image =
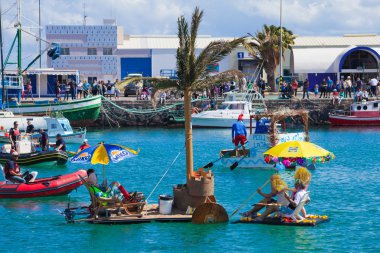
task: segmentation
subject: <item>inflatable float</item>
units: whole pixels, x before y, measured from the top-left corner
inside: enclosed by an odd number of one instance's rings
[[[233,222],[236,223],[246,223],[261,224],[272,225],[293,226],[315,226],[322,223],[328,222],[329,220],[328,216],[324,215],[308,215],[306,219],[300,220],[294,220],[290,218],[280,217],[279,216],[273,217],[268,217],[266,218],[262,221],[256,221],[253,219],[249,217],[241,217],[239,221]]]
[[[26,165],[30,165],[49,162],[56,162],[57,165],[65,165],[68,159],[68,156],[66,152],[51,150],[49,151],[45,151],[35,152],[23,154],[21,153],[18,158],[17,163],[21,166]],[[4,164],[11,158],[11,154],[9,153],[0,153],[0,164]]]
[[[78,170],[78,171],[68,174],[38,179],[38,177],[34,182],[26,183],[16,184],[9,181],[0,181],[0,198],[25,198],[42,197],[53,196],[66,195],[83,184],[79,176],[79,175],[84,178],[87,178],[87,174],[85,170]]]

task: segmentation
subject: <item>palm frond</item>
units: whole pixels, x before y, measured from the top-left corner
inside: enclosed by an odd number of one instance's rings
[[[177,81],[175,80],[162,77],[128,77],[123,80],[117,83],[115,86],[120,89],[124,89],[125,86],[129,84],[134,82],[145,81],[150,82],[152,87],[156,88],[157,89],[178,88],[179,86]]]
[[[213,85],[220,84],[230,81],[240,81],[244,76],[244,75],[241,71],[237,70],[229,70],[217,74],[212,76],[208,76],[203,79],[198,80],[193,84],[192,89],[194,91],[198,90],[202,90],[206,88],[208,88]]]

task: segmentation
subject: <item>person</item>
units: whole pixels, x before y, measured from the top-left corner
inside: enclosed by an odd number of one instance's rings
[[[327,98],[327,84],[326,79],[323,79],[321,85],[321,92],[319,98],[322,98],[323,95],[323,98]]]
[[[34,126],[31,122],[31,120],[27,120],[27,123],[26,134],[32,135],[34,132]]]
[[[317,84],[315,84],[314,89],[314,93],[316,99],[318,96],[319,89],[319,85]]]
[[[65,87],[65,95],[64,100],[67,100],[68,102],[70,90],[70,84],[67,80],[66,82]]]
[[[84,139],[84,141],[82,145],[81,145],[77,151],[77,153],[78,153],[83,150],[90,147],[89,143],[88,145],[88,140],[86,139]]]
[[[293,77],[292,86],[295,98],[296,96],[297,98],[298,83],[298,82],[295,77],[294,79]]]
[[[278,202],[272,205],[268,206],[268,207],[261,216],[256,217],[254,221],[261,221],[270,214],[274,212],[278,211],[283,214],[292,214],[303,198],[306,193],[305,186],[302,182],[296,181],[295,184],[295,189],[296,193],[291,197],[287,194],[287,190],[288,190],[285,186],[285,189],[281,192],[284,192],[284,200],[282,203],[278,203]],[[302,211],[302,215],[306,218],[306,211],[304,208]]]
[[[11,149],[15,150],[16,148],[16,142],[19,138],[20,134],[21,134],[19,129],[18,128],[18,121],[15,121],[14,123],[14,127],[12,128],[10,128],[9,134],[9,138],[11,142]]]
[[[349,95],[349,98],[351,98],[351,92],[352,84],[351,77],[349,76],[347,76],[347,78],[344,82],[343,86],[344,86],[345,93],[345,97],[346,99]]]
[[[84,87],[84,85],[82,81],[81,80],[77,86],[77,95],[78,97],[76,98],[81,99],[82,97]]]
[[[75,93],[76,83],[75,84],[74,80],[70,80],[69,84],[70,86],[71,99],[74,100],[76,99]]]
[[[16,151],[11,154],[11,159],[6,162],[4,166],[4,172],[6,180],[10,181],[14,183],[19,183],[34,182],[37,176],[38,172],[27,172],[23,174],[21,174],[20,167],[17,163],[18,158],[19,154]]]
[[[371,97],[373,96],[377,96],[377,87],[379,82],[376,78],[372,78],[369,82],[371,93]]]
[[[56,97],[58,101],[61,101],[61,95],[60,97],[61,88],[60,90],[61,85],[59,81],[60,80],[56,80],[56,90],[55,88],[56,93]]]
[[[333,105],[336,103],[340,104],[339,92],[335,89],[333,91],[332,97],[332,101]]]
[[[43,130],[45,129],[40,128],[39,131],[40,135],[39,139],[39,143],[42,151],[47,151],[49,146],[49,139],[48,134]]]
[[[232,142],[234,142],[236,154],[238,151],[238,147],[239,143],[241,144],[244,152],[245,153],[245,145],[247,133],[246,128],[243,122],[243,114],[240,114],[238,117],[238,121],[233,124],[232,129]]]
[[[160,94],[160,104],[165,104],[166,98],[166,92],[165,91],[161,91]]]
[[[96,96],[98,93],[98,87],[97,80],[95,79],[93,80],[92,89],[92,95]]]
[[[330,98],[330,95],[333,90],[333,82],[330,77],[329,75],[327,78],[327,92],[326,90],[327,94],[327,97]]]
[[[355,102],[361,102],[363,97],[363,93],[361,89],[359,89],[359,90],[355,95],[355,99],[354,97]]]
[[[305,99],[305,94],[307,95],[307,99],[309,99],[309,83],[308,79],[305,79],[304,83],[303,81],[303,99]]]
[[[64,140],[63,139],[61,134],[57,134],[56,137],[56,143],[55,148],[57,151],[61,151],[66,152],[66,144]]]
[[[93,188],[95,195],[99,197],[113,197],[117,198],[121,200],[125,200],[129,201],[133,198],[125,189],[119,182],[115,181],[110,184],[110,186],[107,186],[107,180],[103,181],[102,185],[101,186],[98,182],[98,178],[96,174],[94,169],[88,169],[87,172],[88,177],[87,182],[91,187],[95,187],[97,188]]]
[[[271,192],[267,194],[262,192],[260,188],[256,191],[263,197],[265,198],[261,200],[261,201],[254,205],[254,206],[250,211],[243,213],[243,216],[250,217],[256,217],[258,212],[265,207],[272,204],[288,205],[289,203],[286,198],[285,195],[285,191],[287,191],[287,185],[282,179],[279,174],[273,174],[270,178],[271,188]],[[277,196],[277,200],[273,198]]]
[[[32,86],[31,81],[29,78],[26,85],[26,93],[25,100],[30,96],[32,100],[34,100],[33,97]]]
[[[90,85],[88,81],[85,81],[83,85],[83,97],[85,98],[89,95],[89,91]]]
[[[210,108],[211,110],[215,110],[215,101],[214,97],[211,97],[210,102]]]
[[[115,86],[115,98],[117,101],[120,97],[121,92],[119,88]]]

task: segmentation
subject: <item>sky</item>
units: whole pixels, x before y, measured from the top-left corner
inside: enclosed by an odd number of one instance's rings
[[[83,24],[83,6],[85,2],[85,7],[88,25],[101,25],[104,18],[116,18],[118,26],[124,26],[124,34],[145,35],[176,34],[176,20],[181,14],[189,18],[196,5],[204,10],[204,18],[200,28],[200,34],[219,37],[232,36],[242,36],[248,33],[253,34],[262,28],[263,24],[269,24],[280,25],[280,0],[41,0],[42,37],[44,38],[44,26],[49,24],[60,25],[68,25]],[[294,34],[302,36],[339,36],[349,33],[378,33],[379,28],[380,0],[283,0],[283,26],[293,31]],[[13,26],[16,20],[15,0],[0,0],[2,11],[4,50],[6,52],[15,33]],[[22,23],[25,29],[33,33],[38,33],[38,0],[21,0]],[[36,39],[29,35],[23,35],[23,61],[31,60],[38,50]]]

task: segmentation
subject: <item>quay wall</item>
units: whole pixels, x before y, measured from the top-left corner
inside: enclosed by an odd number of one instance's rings
[[[153,113],[135,113],[135,110],[143,111],[153,109],[151,103],[148,101],[134,101],[111,101],[119,106],[118,107],[110,104],[107,106],[103,105],[103,108],[98,119],[94,124],[98,126],[101,125],[105,127],[113,126],[150,126],[155,127],[178,126],[184,125],[180,119],[183,118],[183,110],[181,106],[177,106],[177,110],[160,111],[160,106],[157,107],[157,112]],[[282,108],[299,109],[305,109],[309,110],[309,125],[313,126],[324,125],[328,125],[328,114],[333,110],[348,110],[353,101],[350,99],[343,99],[339,105],[333,105],[331,99],[313,99],[309,100],[291,99],[270,99],[264,101],[269,111],[277,110]],[[201,109],[201,101],[198,101],[193,104]],[[176,101],[172,103],[179,103]],[[167,103],[166,106],[171,104]]]

